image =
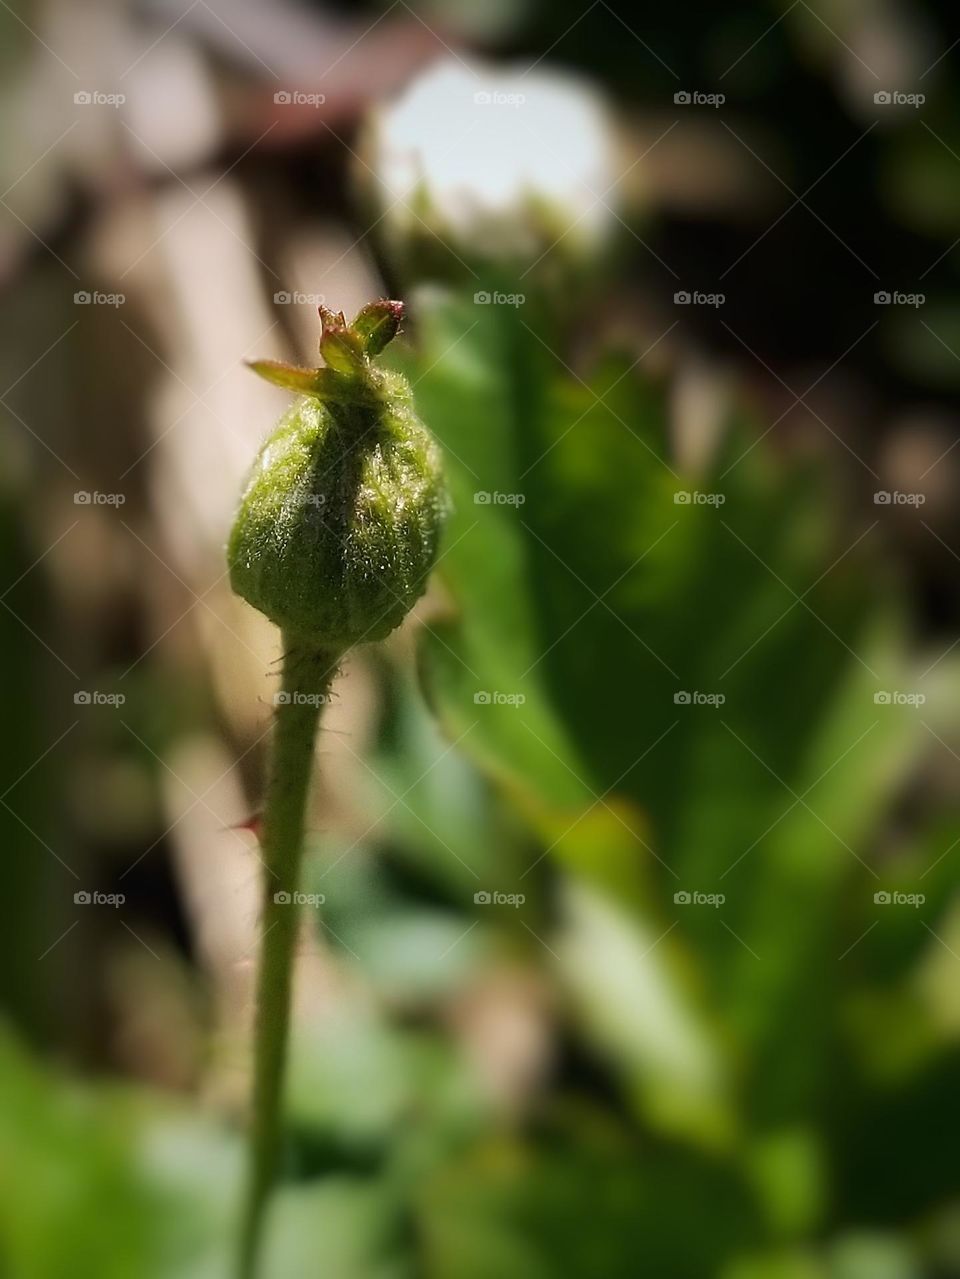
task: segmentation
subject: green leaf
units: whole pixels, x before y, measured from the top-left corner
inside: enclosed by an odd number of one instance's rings
[[[639,1151],[624,1133],[597,1114],[574,1112],[552,1123],[547,1139],[534,1148],[511,1138],[492,1138],[441,1169],[427,1181],[421,1196],[420,1226],[428,1260],[426,1274],[437,1279],[553,1279],[579,1276],[660,1275],[678,1279],[697,1279],[717,1273],[724,1259],[757,1228],[744,1186],[711,1161],[652,1148]],[[691,1229],[691,1205],[695,1205],[696,1229]]]
[[[263,359],[246,362],[249,368],[264,379],[282,388],[301,394],[314,395],[318,393],[318,370],[298,367],[285,362]]]
[[[783,1122],[807,1104],[817,1083],[837,956],[847,943],[838,913],[841,889],[865,875],[871,839],[924,733],[915,707],[874,704],[875,692],[911,689],[897,595],[877,578],[872,544],[883,534],[847,522],[821,472],[807,464],[773,460],[758,430],[731,417],[699,470],[683,463],[669,427],[668,390],[622,360],[602,360],[588,383],[565,367],[545,317],[435,293],[421,301],[417,405],[444,447],[455,509],[440,567],[451,608],[425,639],[423,666],[428,693],[445,728],[509,793],[551,850],[633,907],[643,934],[658,920],[697,961],[699,992],[678,996],[712,1010],[749,1055],[750,1109],[758,1120]],[[724,894],[720,909],[674,902],[677,893]],[[697,492],[720,500],[681,499]]]
[[[126,1279],[133,1274],[148,1279],[207,1279],[225,1264],[231,1246],[234,1205],[239,1192],[240,1146],[197,1117],[156,1096],[115,1087],[88,1088],[43,1072],[6,1036],[0,1042],[0,1204],[0,1271],[21,1279]]]

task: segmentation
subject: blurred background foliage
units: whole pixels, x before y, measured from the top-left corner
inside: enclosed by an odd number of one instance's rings
[[[244,356],[314,357],[317,301],[349,311],[383,292],[408,301],[408,341],[395,358],[445,452],[454,508],[435,585],[416,618],[384,647],[351,655],[321,737],[306,916],[298,983],[284,1181],[272,1219],[267,1273],[278,1279],[455,1279],[657,1275],[677,1279],[942,1279],[960,1274],[960,1204],[951,1135],[960,1060],[958,464],[960,136],[955,12],[934,3],[744,3],[655,9],[515,0],[348,6],[35,1],[1,8],[6,75],[0,202],[2,436],[0,637],[7,674],[0,815],[5,859],[0,1065],[0,1274],[16,1279],[220,1279],[227,1270],[240,1171],[258,872],[255,829],[277,653],[272,630],[228,594],[221,549],[243,471],[286,397],[249,377]],[[433,152],[412,199],[396,200],[391,102],[436,72],[559,96],[538,138],[520,107],[454,156],[477,190],[445,200],[444,130],[464,107],[436,90],[408,146]],[[594,130],[602,99],[612,181],[543,194],[552,149],[605,170]],[[517,157],[535,173],[490,237],[475,209]],[[724,294],[722,306],[677,305],[678,290]],[[591,119],[584,143],[556,125],[566,111]],[[876,305],[879,291],[924,295],[922,306]],[[76,92],[123,93],[120,106],[75,103]],[[890,91],[925,95],[920,108],[874,102]],[[674,102],[676,92],[725,95],[719,107]],[[74,301],[79,291],[123,296],[118,304]],[[922,503],[876,503],[888,491],[922,495]],[[496,293],[524,295],[517,306],[476,301]]]

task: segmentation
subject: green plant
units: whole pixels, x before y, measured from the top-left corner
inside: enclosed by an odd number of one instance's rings
[[[265,1210],[277,1168],[280,1139],[280,1104],[288,1033],[292,967],[298,920],[297,899],[308,787],[318,718],[345,650],[361,642],[383,638],[400,623],[422,593],[435,558],[446,505],[438,449],[415,413],[410,387],[402,374],[378,368],[374,360],[400,328],[402,303],[383,300],[364,307],[351,324],[323,307],[320,349],[326,367],[310,370],[267,361],[253,363],[255,372],[301,395],[262,447],[241,501],[227,550],[232,588],[281,627],[283,642],[282,691],[277,695],[271,768],[263,817],[262,844],[265,867],[257,1000],[250,1174],[241,1237],[240,1274],[248,1279],[255,1275]]]

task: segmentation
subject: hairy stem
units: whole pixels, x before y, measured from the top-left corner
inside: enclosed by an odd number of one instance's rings
[[[277,1172],[281,1142],[281,1098],[289,1028],[292,975],[300,912],[296,897],[299,887],[307,795],[320,710],[327,695],[341,655],[314,648],[285,633],[282,686],[275,708],[271,764],[263,818],[261,847],[265,863],[254,1045],[254,1072],[249,1171],[240,1242],[239,1279],[255,1279],[266,1210]]]

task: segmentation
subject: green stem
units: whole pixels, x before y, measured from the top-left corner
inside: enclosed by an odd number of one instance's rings
[[[241,1230],[239,1279],[255,1279],[267,1205],[277,1174],[281,1141],[281,1099],[290,1017],[292,973],[300,910],[296,898],[300,880],[306,802],[320,709],[330,689],[340,655],[305,645],[302,640],[284,633],[282,690],[274,715],[272,759],[263,817],[261,848],[265,865],[254,1040],[254,1077],[248,1182]]]

